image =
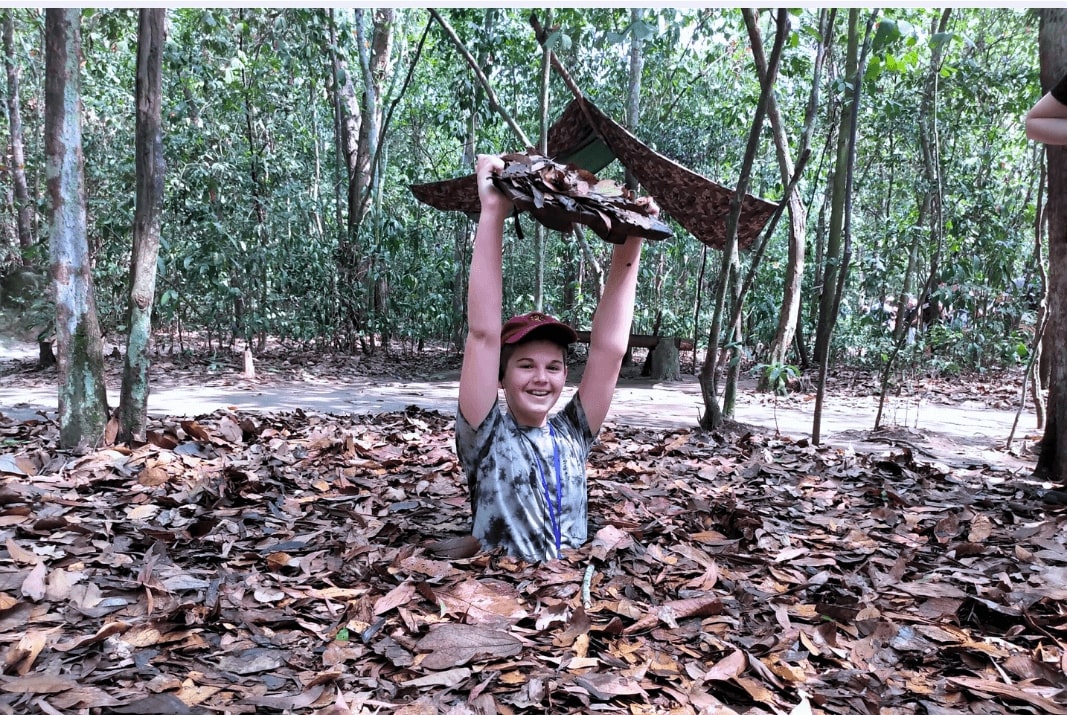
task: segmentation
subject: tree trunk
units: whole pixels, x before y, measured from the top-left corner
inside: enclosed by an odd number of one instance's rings
[[[550,123],[550,101],[551,51],[547,46],[543,46],[541,70],[539,81],[539,127],[538,152],[543,156],[547,156],[548,134]],[[544,311],[545,252],[546,236],[545,227],[538,221],[535,225],[534,240],[534,311]],[[545,21],[549,27],[552,23],[552,8],[546,10]]]
[[[361,118],[356,160],[356,176],[358,203],[355,216],[349,215],[350,232],[353,226],[356,233],[350,233],[356,246],[360,246],[359,234],[362,223],[368,215],[381,216],[381,194],[383,166],[383,89],[390,76],[395,9],[390,8],[377,8],[372,11],[372,35],[368,39],[364,33],[363,10],[357,10],[356,34],[362,80]],[[370,322],[368,326],[370,345],[373,350],[375,332],[379,333],[381,346],[389,346],[388,298],[389,290],[386,270],[379,270],[376,251],[359,248],[358,272],[363,281],[365,301],[362,307]]]
[[[599,303],[600,298],[603,293],[605,279],[604,270],[594,254],[581,226],[581,224],[575,223],[573,227],[573,232],[580,249],[581,255],[585,265],[590,269],[593,285],[595,303]]]
[[[894,341],[903,341],[910,319],[914,315],[913,310],[918,310],[917,297],[914,293],[915,275],[918,269],[920,245],[925,236],[921,230],[922,226],[928,221],[932,210],[932,203],[929,185],[923,185],[919,187],[919,203],[918,214],[909,249],[907,262],[900,291],[896,301],[897,310],[894,322],[893,335]]]
[[[118,414],[119,428],[118,438],[122,441],[144,440],[147,418],[147,403],[149,392],[150,347],[165,172],[161,125],[162,81],[162,56],[165,40],[165,9],[141,9],[139,16],[136,81],[136,102],[137,108],[135,146],[136,203],[133,230],[133,248],[130,277],[130,296],[127,317],[128,335]]]
[[[852,169],[854,165],[859,102],[863,76],[863,62],[859,57],[859,10],[852,7],[849,11],[845,75],[853,84],[853,89],[849,96],[839,125],[830,220],[820,298],[815,350],[815,358],[819,371],[812,432],[812,443],[820,444],[821,417],[830,353],[830,346],[846,278],[850,256],[849,230],[850,226]]]
[[[1050,366],[1046,422],[1040,453],[1034,474],[1035,478],[1067,484],[1067,401],[1067,284],[1067,147],[1049,145],[1046,149],[1048,184],[1047,192],[1049,309],[1049,321],[1046,330],[1045,350]],[[1067,73],[1067,9],[1048,8],[1040,10],[1039,46],[1042,85],[1047,91]]]
[[[921,197],[917,229],[921,228],[922,222],[927,221],[929,226],[928,243],[935,247],[929,261],[928,278],[916,297],[911,294],[916,283],[922,232],[918,230],[914,231],[905,278],[900,296],[894,330],[894,348],[882,372],[879,403],[874,426],[880,428],[889,377],[901,350],[908,341],[908,334],[913,319],[917,330],[922,329],[922,312],[937,279],[944,238],[940,145],[937,116],[939,80],[942,66],[943,45],[935,45],[931,50],[931,60],[919,109],[919,136],[923,158],[924,184],[921,188]],[[931,28],[931,36],[945,32],[952,9],[944,9],[940,18]]]
[[[382,111],[381,97],[383,88],[390,75],[395,10],[390,8],[373,9],[373,30],[369,42],[363,35],[362,10],[357,10],[357,37],[363,83],[361,87],[363,95],[355,164],[355,189],[357,202],[354,212],[350,205],[349,223],[357,228],[367,214],[375,196],[381,179],[381,173],[373,163],[379,158],[379,145],[381,141]]]
[[[79,68],[81,56],[80,9],[47,9],[45,24],[46,61],[45,86],[45,147],[48,182],[51,267],[55,291],[57,355],[59,379],[58,399],[61,447],[81,452],[95,446],[102,440],[108,417],[107,397],[104,380],[102,341],[96,313],[86,229],[86,199],[83,169]]]
[[[638,125],[640,118],[640,111],[642,76],[644,65],[644,57],[642,49],[642,40],[638,38],[639,34],[635,29],[630,36],[628,84],[626,107],[626,119],[627,127],[632,134],[638,135]],[[631,189],[636,191],[639,184],[628,167],[624,167],[626,185]],[[643,10],[639,8],[631,8],[630,24],[633,29],[642,20]],[[548,17],[549,25],[551,24],[551,16]]]
[[[331,78],[328,84],[330,95],[334,125],[335,150],[334,173],[334,218],[338,227],[344,227],[345,179],[341,174],[341,167],[346,164],[347,151],[345,141],[346,136],[357,136],[352,128],[345,126],[345,120],[353,113],[344,111],[343,105],[346,100],[345,87],[341,79],[348,74],[337,50],[338,42],[334,9],[330,8],[327,17],[327,23],[329,31],[329,41],[326,49],[331,62]]]
[[[641,112],[641,94],[644,59],[642,44],[638,31],[634,30],[630,35],[628,82],[625,116],[626,125],[630,132],[636,136],[639,132],[639,127]],[[656,273],[652,293],[654,303],[661,306],[662,269],[664,254],[659,254],[659,269]],[[640,191],[639,183],[627,167],[624,180],[627,187],[636,192]],[[644,10],[631,7],[630,14],[631,27],[635,27],[641,21]],[[628,350],[626,360],[630,360],[632,353]],[[548,24],[551,25],[551,15],[548,15]]]
[[[380,175],[375,162],[378,158],[382,119],[381,92],[389,74],[393,24],[395,9],[374,9],[372,36],[367,40],[363,33],[364,9],[355,10],[357,52],[360,60],[361,96],[357,96],[352,71],[334,55],[335,94],[340,132],[339,145],[347,171],[347,212],[338,255],[338,268],[343,288],[342,301],[345,306],[350,329],[360,333],[366,328],[370,309],[373,305],[377,287],[368,284],[373,278],[372,264],[359,243],[360,228],[372,205]],[[365,335],[359,335],[365,352],[373,350],[373,335],[368,345]]]
[[[474,234],[472,221],[457,222],[454,232],[452,303],[453,326],[452,341],[454,348],[458,351],[462,351],[467,331],[465,301],[469,279],[467,272],[470,263],[468,250]],[[477,158],[478,112],[485,89],[477,83],[474,87],[474,98],[467,121],[467,135],[463,150],[463,163],[474,170]],[[493,36],[498,10],[490,8],[486,10],[483,22],[482,31],[485,37]],[[479,66],[485,66],[489,57],[489,45],[483,45],[477,60]]]
[[[16,59],[14,47],[14,30],[13,9],[4,11],[3,28],[3,38],[8,90],[7,105],[10,135],[11,172],[18,241],[22,254],[22,265],[30,265],[29,250],[34,243],[32,231],[34,210],[27,183],[25,171],[25,157],[20,104],[20,69]]]
[[[805,267],[807,210],[797,185],[787,196],[789,217],[788,258],[778,325],[769,350],[768,364],[785,365],[793,343],[801,306],[803,276]],[[832,26],[836,11],[823,9],[820,13],[820,41],[816,49],[811,92],[806,112],[804,129],[797,147],[797,154],[803,156],[810,145],[817,108],[822,69],[827,47],[832,43]],[[774,93],[768,102],[768,113],[783,185],[788,186],[794,174],[794,165],[783,120]],[[766,61],[761,50],[757,52],[758,35],[752,38],[754,59],[762,82],[768,81]],[[765,391],[771,389],[765,373],[760,376],[759,389]]]
[[[827,362],[834,317],[832,313],[835,300],[835,288],[840,267],[844,229],[847,171],[850,149],[848,128],[856,109],[850,94],[840,115],[837,130],[836,157],[833,171],[831,209],[826,243],[823,256],[821,283],[818,289],[818,318],[814,361],[821,366]],[[858,10],[850,9],[848,19],[848,33],[845,66],[846,82],[857,82],[858,46]]]
[[[763,85],[755,111],[737,184],[726,221],[726,234],[719,277],[714,294],[713,314],[705,359],[700,371],[699,380],[705,410],[699,421],[701,428],[708,430],[718,429],[723,423],[724,415],[718,401],[719,343],[723,327],[726,304],[733,264],[737,253],[737,233],[741,202],[748,190],[752,168],[766,113],[766,108],[777,73],[778,65],[788,32],[788,15],[786,10],[777,10],[777,31],[768,71],[768,83]],[[746,9],[742,12],[754,12]]]
[[[733,419],[735,415],[736,400],[741,363],[739,350],[737,346],[741,346],[743,339],[743,327],[742,304],[744,291],[741,284],[741,269],[738,253],[734,252],[731,268],[731,282],[733,290],[733,304],[729,343],[733,345],[727,352],[731,357],[726,366],[726,380],[723,393],[722,410],[724,417]]]
[[[338,191],[344,194],[338,197],[339,246],[338,251],[339,298],[346,324],[346,335],[343,342],[350,347],[354,341],[354,334],[362,328],[363,312],[358,306],[361,281],[359,274],[359,251],[355,242],[356,226],[352,221],[352,216],[358,212],[358,192],[354,191],[356,184],[358,140],[360,129],[361,115],[349,64],[340,57],[337,48],[341,43],[336,32],[334,10],[330,9],[331,46],[330,53],[333,72],[333,93],[337,150],[340,161],[345,170],[345,176],[338,184]]]

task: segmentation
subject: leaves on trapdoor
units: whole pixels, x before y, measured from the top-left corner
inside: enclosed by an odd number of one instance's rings
[[[527,212],[546,227],[563,232],[571,232],[575,223],[585,224],[605,241],[622,244],[630,236],[641,236],[653,240],[663,240],[673,236],[669,225],[649,214],[650,197],[636,197],[630,189],[610,179],[599,179],[592,173],[577,166],[558,163],[546,157],[531,153],[513,153],[502,156],[506,166],[494,178],[494,183],[514,204],[517,210]]]

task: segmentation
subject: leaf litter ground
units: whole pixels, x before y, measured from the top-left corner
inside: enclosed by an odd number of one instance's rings
[[[0,713],[538,713],[543,712],[710,713],[1065,713],[1067,554],[1063,507],[1041,505],[1022,471],[999,466],[954,468],[904,447],[866,454],[735,425],[721,433],[611,425],[594,449],[590,466],[590,544],[557,562],[532,566],[494,553],[465,551],[468,516],[465,481],[454,456],[452,415],[413,407],[383,414],[257,413],[221,410],[192,419],[154,419],[147,444],[73,456],[58,450],[56,426],[49,420],[0,421],[4,450],[0,496],[0,636],[4,650]]]

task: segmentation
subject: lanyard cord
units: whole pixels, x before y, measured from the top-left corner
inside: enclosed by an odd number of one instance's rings
[[[553,427],[549,423],[549,430],[553,447],[553,460],[555,472],[556,501],[554,509],[551,496],[551,492],[542,462],[540,452],[534,448],[535,459],[544,493],[551,526],[555,543],[556,557],[561,559],[561,518],[562,484],[561,455]],[[524,438],[534,447],[534,442],[523,434]]]

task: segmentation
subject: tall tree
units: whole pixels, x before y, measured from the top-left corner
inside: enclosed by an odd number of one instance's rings
[[[542,155],[547,156],[548,136],[550,125],[550,87],[552,50],[547,46],[543,46],[538,88],[539,103],[538,110],[538,123],[539,129],[537,151]],[[535,225],[534,242],[534,311],[544,311],[544,294],[546,229],[541,223]],[[552,27],[553,17],[552,8],[546,10],[545,20],[548,26]]]
[[[1067,484],[1067,146],[1049,145],[1046,150],[1047,173],[1048,279],[1048,323],[1046,329],[1045,349],[1048,353],[1050,367],[1046,422],[1040,453],[1035,470],[1035,477]],[[1067,72],[1067,9],[1040,9],[1039,47],[1042,85],[1046,91],[1057,83]]]
[[[627,92],[625,104],[625,126],[635,135],[640,134],[642,87],[642,79],[645,67],[644,43],[647,35],[644,19],[645,10],[640,8],[630,8],[630,21],[627,31],[629,38],[629,54]],[[658,306],[653,326],[653,332],[659,334],[663,311],[662,289],[665,266],[665,252],[658,251],[658,259],[655,263],[652,287],[651,300]],[[636,192],[642,190],[629,167],[625,167],[625,180],[627,187]]]
[[[165,41],[165,9],[141,9],[139,15],[136,80],[135,181],[136,201],[133,231],[133,251],[130,272],[130,290],[127,317],[127,345],[118,413],[120,440],[127,441],[134,439],[143,440],[146,428],[150,361],[149,353],[159,245],[165,169],[161,130],[162,78],[162,58]]]
[[[49,203],[48,220],[52,275],[55,293],[60,443],[63,448],[79,451],[94,447],[103,436],[108,417],[108,408],[104,377],[101,333],[97,318],[86,229],[86,198],[83,165],[81,122],[80,66],[81,58],[81,10],[76,8],[47,9],[45,27],[45,146]]]
[[[919,107],[918,126],[922,158],[924,181],[920,186],[919,196],[918,229],[924,223],[929,223],[929,233],[919,230],[913,231],[907,266],[897,304],[900,308],[897,313],[894,334],[898,341],[904,337],[908,327],[908,317],[913,314],[907,309],[910,301],[916,301],[915,310],[921,311],[924,296],[916,296],[920,250],[924,243],[936,246],[943,245],[943,226],[941,164],[941,150],[938,126],[938,113],[939,95],[946,31],[952,10],[946,7],[938,19],[931,20],[930,36],[931,50],[930,63]],[[936,274],[936,261],[931,261],[931,274]]]
[[[373,278],[372,257],[362,250],[360,244],[360,230],[381,182],[379,147],[384,140],[382,133],[382,94],[390,75],[395,9],[381,8],[372,11],[372,33],[366,38],[366,11],[361,8],[355,10],[354,27],[356,54],[361,82],[358,95],[349,63],[336,59],[334,64],[336,100],[340,132],[338,138],[341,152],[347,172],[347,210],[338,257],[342,284],[356,291],[345,298],[350,326],[358,331],[365,329],[368,307],[362,300],[373,297],[373,286],[367,285]],[[368,346],[364,341],[364,350],[373,349],[373,339]]]
[[[922,159],[924,182],[920,184],[918,200],[919,208],[916,229],[913,233],[904,280],[897,304],[898,308],[894,330],[894,346],[882,372],[879,404],[874,427],[880,427],[891,371],[907,339],[912,319],[921,328],[923,310],[938,275],[941,254],[944,243],[943,190],[941,163],[941,143],[938,118],[940,80],[943,67],[946,31],[952,10],[945,8],[939,19],[931,20],[931,58],[919,107],[918,128]],[[928,275],[916,297],[913,293],[918,279],[917,271],[922,244],[932,245]],[[924,223],[928,225],[929,232],[921,230]],[[914,310],[910,309],[910,301],[915,301]]]
[[[777,74],[784,45],[789,34],[788,14],[784,8],[776,12],[776,34],[768,65],[767,82],[763,84],[750,126],[746,150],[726,221],[726,234],[720,270],[714,294],[713,314],[709,330],[708,349],[700,371],[699,380],[705,410],[700,419],[700,427],[709,430],[719,429],[731,411],[722,407],[718,400],[719,346],[728,307],[726,303],[731,282],[738,280],[738,225],[743,197],[748,193],[754,161],[766,113],[767,106]],[[735,352],[741,310],[734,310],[730,315],[730,323],[727,327],[733,337],[730,353]],[[728,385],[724,404],[731,406],[735,387]],[[735,299],[740,299],[740,290],[734,289]],[[742,13],[754,12],[743,8]]]
[[[470,221],[457,221],[454,226],[452,303],[453,329],[451,338],[454,348],[458,351],[462,349],[467,330],[465,304],[468,282],[469,248],[474,236],[474,224]],[[479,110],[485,89],[477,82],[473,89],[473,100],[469,105],[462,153],[464,166],[473,171],[475,166],[478,152]],[[483,18],[482,33],[485,37],[492,37],[499,9],[487,9]],[[488,43],[481,43],[477,60],[478,67],[485,67],[490,56]]]
[[[629,32],[630,37],[628,83],[626,99],[626,126],[632,133],[637,134],[640,116],[642,77],[645,61],[643,49],[643,36],[639,29],[643,24],[643,17],[644,11],[640,8],[631,8]],[[633,190],[639,189],[638,184],[628,166],[625,171],[626,185]]]
[[[808,212],[798,185],[786,197],[789,216],[789,228],[786,272],[777,330],[769,351],[768,364],[785,365],[793,341],[801,306],[803,277],[805,268]],[[819,39],[815,49],[812,84],[801,134],[796,147],[797,156],[803,155],[809,150],[818,108],[822,69],[827,50],[832,42],[836,10],[824,8],[818,11]],[[793,176],[795,167],[782,114],[776,96],[772,92],[768,105],[768,114],[783,186],[788,186]],[[757,38],[752,38],[754,58],[763,83],[767,81],[767,67]],[[760,390],[769,390],[768,372],[760,376]]]
[[[871,14],[863,42],[862,55],[859,25],[859,9],[849,9],[845,66],[846,86],[851,87],[845,96],[845,106],[838,130],[837,152],[834,166],[830,223],[827,241],[819,304],[819,315],[816,335],[815,356],[819,371],[812,432],[812,442],[819,445],[821,437],[821,418],[830,354],[831,339],[835,329],[851,258],[851,223],[853,174],[855,165],[859,110],[864,75],[867,43],[875,14]]]
[[[9,125],[10,170],[12,182],[18,241],[22,254],[23,265],[30,265],[29,251],[34,241],[32,230],[34,208],[30,197],[25,170],[25,154],[20,104],[20,80],[21,70],[15,53],[13,8],[3,11],[3,41],[7,80],[7,113]]]

